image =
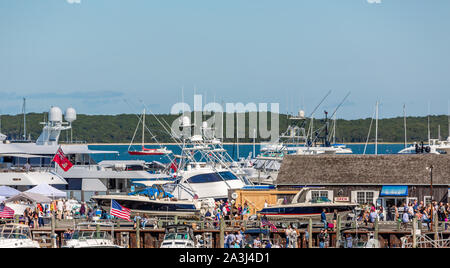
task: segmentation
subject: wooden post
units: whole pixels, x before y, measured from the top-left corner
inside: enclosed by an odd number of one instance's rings
[[[313,246],[313,236],[312,229],[313,231],[312,224],[312,218],[309,219],[308,229],[309,237],[308,244],[308,248],[312,248]]]
[[[96,228],[96,238],[99,239],[100,237],[100,226],[98,222],[97,221]]]
[[[136,248],[140,248],[140,220],[138,217],[136,220]]]
[[[336,248],[339,248],[340,247],[341,235],[341,215],[339,214],[337,215],[336,226],[337,224],[336,229],[336,239],[335,244],[336,242]]]
[[[417,218],[415,215],[413,219],[412,235],[412,239],[413,239],[412,243],[412,247],[415,248],[417,247],[417,233],[416,235],[417,229]]]
[[[435,212],[433,221],[434,225],[434,237],[435,241],[439,240],[438,228],[439,224],[439,220],[437,216],[437,212],[436,214]]]
[[[224,237],[225,229],[225,223],[223,218],[221,218],[220,223],[220,236],[219,238],[220,248],[224,248],[224,244],[225,240],[224,242],[225,236]]]
[[[379,228],[379,223],[378,218],[376,218],[374,224],[374,239],[378,240]]]
[[[55,217],[54,212],[52,212],[51,215],[51,236],[52,248],[56,248],[56,235],[55,228],[56,230],[55,226],[56,228]]]

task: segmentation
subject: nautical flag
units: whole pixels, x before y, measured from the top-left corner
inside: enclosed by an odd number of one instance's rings
[[[70,161],[65,155],[60,146],[58,149],[58,150],[53,159],[54,162],[58,163],[58,164],[66,173],[73,165]]]
[[[177,172],[177,162],[175,158],[173,162],[171,162],[170,169],[174,170],[173,171],[173,172]]]
[[[272,230],[276,231],[277,229],[277,228],[274,224],[267,220],[268,219],[264,217],[261,222],[262,223],[262,227],[264,227],[269,226],[271,230]]]
[[[131,221],[130,219],[130,215],[131,213],[130,209],[124,207],[120,205],[117,201],[113,200],[111,200],[111,207],[110,214],[124,220]]]
[[[0,218],[14,218],[14,214],[15,214],[14,210],[4,205],[1,205],[0,208]]]

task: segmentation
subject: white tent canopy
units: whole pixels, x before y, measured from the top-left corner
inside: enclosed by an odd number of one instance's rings
[[[66,198],[68,194],[55,188],[47,184],[40,184],[30,189],[25,192],[28,193],[35,193],[43,195],[54,199],[59,198]]]
[[[18,201],[22,201],[36,203],[50,203],[51,201],[51,199],[43,195],[35,193],[31,193],[23,192],[6,200],[5,199],[5,203],[12,203]]]
[[[14,196],[20,193],[21,192],[11,187],[5,186],[0,186],[0,196],[6,197],[6,198]]]

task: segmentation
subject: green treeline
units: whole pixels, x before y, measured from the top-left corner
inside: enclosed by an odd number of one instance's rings
[[[77,119],[73,124],[73,140],[91,143],[130,143],[138,122],[138,116],[131,114],[107,115],[87,115],[79,114]],[[368,134],[371,118],[353,120],[337,119],[336,142],[365,142]],[[378,131],[380,142],[404,142],[404,130],[403,117],[380,119]],[[146,115],[146,125],[159,142],[174,142],[158,121],[165,122],[171,125],[180,115],[157,114],[157,121],[153,115]],[[1,133],[8,135],[9,139],[18,140],[23,139],[23,115],[1,115]],[[427,127],[427,117],[407,117],[407,132],[408,142],[428,140]],[[27,136],[36,141],[42,130],[41,122],[45,121],[45,114],[30,113],[26,115]],[[442,139],[448,137],[448,116],[430,116],[430,130],[432,138],[438,138],[440,125]],[[246,138],[240,138],[238,142],[251,142],[253,137],[253,131],[248,132],[249,114],[245,113]],[[285,132],[289,121],[286,115],[279,115],[279,133]],[[65,131],[61,134],[60,141],[64,142],[70,138],[70,131]],[[322,127],[324,123],[324,119],[316,119],[313,124],[315,129]],[[375,131],[375,122],[373,122],[370,141],[374,141]],[[141,129],[138,129],[135,139],[136,143],[141,140]],[[146,132],[146,142],[155,142],[150,137],[150,133]],[[310,120],[305,121],[303,127],[308,128]],[[225,139],[225,142],[234,142],[236,139]],[[330,133],[334,122],[330,121]],[[270,125],[270,113],[267,117]],[[258,137],[257,141],[264,141]],[[300,120],[297,124],[302,124]],[[226,127],[223,132],[226,133]]]

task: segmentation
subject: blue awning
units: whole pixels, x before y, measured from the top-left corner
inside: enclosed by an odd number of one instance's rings
[[[380,193],[380,196],[408,196],[408,186],[382,186],[382,189]]]

